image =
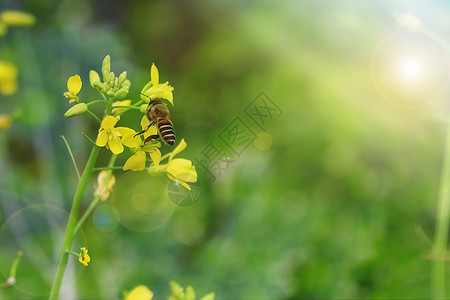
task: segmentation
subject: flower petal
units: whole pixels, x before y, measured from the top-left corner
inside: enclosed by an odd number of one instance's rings
[[[108,140],[109,135],[108,134],[106,131],[107,130],[104,130],[100,131],[97,137],[96,144],[97,146],[104,147],[106,144]]]
[[[169,173],[178,179],[188,182],[196,182],[197,180],[197,173],[194,166],[192,166],[192,162],[190,160],[184,159],[175,159],[170,162],[169,163],[166,168],[167,172]]]
[[[146,116],[147,115],[144,115],[141,120],[141,124],[140,122],[142,129],[143,130],[147,128],[147,127],[150,123],[150,122]]]
[[[125,300],[151,300],[153,296],[153,292],[143,285],[140,285],[136,287],[127,295],[126,294]]]
[[[136,132],[133,130],[129,128],[125,127],[119,127],[115,129],[120,133],[121,137],[122,135],[121,142],[122,144],[130,148],[139,148],[142,143],[141,137],[137,136],[136,137]]]
[[[124,150],[124,148],[121,143],[119,139],[117,138],[109,138],[108,143],[108,145],[112,153],[117,154],[119,154],[123,152]]]
[[[117,101],[113,102],[112,106],[113,108],[111,113],[114,114],[118,113],[119,112],[124,110],[126,108],[114,108],[114,106],[130,106],[132,101],[130,100],[124,100],[120,101]]]
[[[123,170],[141,171],[144,170],[146,162],[146,155],[144,151],[138,151],[138,152],[130,157],[126,162],[123,168]]]
[[[150,152],[150,156],[155,166],[157,172],[158,170],[159,172],[159,166],[161,159],[161,153],[159,149],[155,148],[154,151]]]
[[[154,63],[153,63],[151,67],[151,81],[154,87],[156,87],[159,83],[159,73],[157,68]]]
[[[108,129],[109,129],[113,128],[118,121],[119,119],[112,116],[106,116],[103,120],[101,124],[101,128]]]
[[[172,161],[173,157],[177,154],[184,150],[187,146],[187,144],[183,138],[180,143],[177,146],[172,152],[169,158],[169,162]]]
[[[186,183],[180,180],[179,180],[171,175],[172,174],[167,173],[168,178],[173,181],[181,185],[186,188],[186,189],[191,190],[190,186]]]
[[[80,77],[79,75],[75,75],[71,77],[70,77],[67,82],[68,91],[73,95],[75,95],[80,91],[82,86],[82,82]]]

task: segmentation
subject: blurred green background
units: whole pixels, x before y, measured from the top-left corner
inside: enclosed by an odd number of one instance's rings
[[[70,107],[63,95],[68,77],[79,73],[84,84],[79,96],[86,100],[98,99],[98,93],[89,86],[89,69],[100,70],[103,57],[109,53],[115,74],[126,70],[132,83],[130,98],[137,102],[142,86],[149,80],[152,61],[158,66],[162,83],[167,80],[175,87],[172,114],[178,140],[185,139],[189,145],[181,156],[193,160],[213,141],[221,145],[231,160],[229,167],[212,182],[197,166],[201,196],[193,207],[176,207],[166,198],[167,179],[128,172],[116,172],[117,183],[110,199],[102,203],[86,222],[73,250],[86,245],[93,260],[86,269],[71,256],[63,287],[64,298],[117,299],[138,284],[146,284],[159,300],[169,296],[169,282],[175,280],[184,286],[192,285],[199,296],[214,291],[217,299],[355,299],[430,298],[431,243],[434,233],[437,196],[448,109],[448,60],[450,5],[445,1],[179,1],[110,1],[2,0],[0,9],[18,9],[35,15],[37,22],[32,28],[12,28],[0,43],[0,59],[14,63],[19,69],[19,89],[13,96],[1,96],[0,114],[20,108],[24,114],[7,130],[0,132],[0,272],[5,281],[17,250],[24,250],[15,286],[0,290],[0,298],[42,298],[48,293],[53,277],[61,241],[76,184],[76,175],[60,134],[66,136],[82,169],[92,147],[80,130],[95,139],[98,124],[87,115],[64,120],[63,113]],[[264,131],[270,138],[262,144],[251,143],[239,156],[228,151],[219,136],[238,116],[257,134]],[[262,91],[283,111],[259,128],[244,111]],[[153,209],[143,214],[128,204],[137,190],[147,194],[144,205]],[[139,130],[140,113],[134,112],[123,118],[123,122]],[[93,176],[80,211],[88,207],[96,180]],[[109,151],[103,149],[96,166],[104,166],[109,159]],[[113,212],[135,221],[132,225],[119,222]],[[121,154],[116,165],[123,165],[129,154]]]

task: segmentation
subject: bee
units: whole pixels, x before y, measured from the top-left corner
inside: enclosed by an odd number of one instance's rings
[[[173,125],[170,119],[170,112],[168,108],[162,103],[161,99],[153,99],[148,103],[147,109],[146,116],[150,123],[147,128],[140,132],[135,135],[139,135],[145,133],[152,125],[156,124],[158,133],[157,135],[151,135],[145,139],[145,143],[156,139],[160,137],[164,142],[169,145],[173,145],[176,139],[174,131]]]

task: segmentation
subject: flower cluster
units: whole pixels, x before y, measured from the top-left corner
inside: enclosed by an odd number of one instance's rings
[[[170,282],[171,290],[172,294],[168,298],[168,300],[196,300],[196,295],[194,290],[190,285],[185,289],[175,282]],[[153,292],[149,288],[144,285],[139,285],[129,292],[125,292],[124,300],[151,300],[153,297]],[[201,300],[215,300],[215,293],[209,293],[201,298]]]
[[[7,33],[9,27],[25,27],[34,25],[36,20],[34,16],[30,14],[24,12],[13,10],[5,10],[0,13],[0,37],[5,36]]]
[[[153,99],[164,100],[173,105],[173,87],[167,82],[159,83],[159,71],[153,63],[150,72],[150,80],[141,91],[141,99],[133,104],[131,100],[120,100],[128,95],[131,84],[126,72],[122,72],[117,78],[111,70],[111,62],[109,54],[103,61],[102,69],[103,81],[95,70],[90,71],[90,85],[102,94],[103,100],[97,100],[90,102],[83,102],[78,95],[81,90],[82,84],[80,76],[76,75],[70,77],[67,83],[68,90],[64,94],[71,105],[75,103],[65,114],[66,118],[76,116],[88,112],[100,122],[100,128],[95,143],[98,147],[105,147],[115,154],[122,154],[127,147],[131,153],[123,166],[123,170],[139,171],[146,170],[150,173],[161,173],[171,180],[190,190],[189,183],[197,182],[197,174],[195,168],[190,160],[181,158],[173,158],[188,146],[183,138],[172,152],[162,155],[160,149],[162,144],[157,140],[145,140],[151,136],[159,136],[156,124],[151,125],[146,115],[148,103]],[[140,121],[141,132],[137,132],[131,128],[124,126],[116,126],[120,121],[121,115],[132,110],[137,110],[144,114]],[[106,113],[102,121],[89,110],[90,105],[102,102],[106,104]]]
[[[88,264],[90,261],[91,260],[89,255],[88,254],[88,250],[84,247],[80,248],[81,251],[79,255],[79,262],[85,266],[88,266]]]
[[[32,15],[24,12],[13,10],[5,10],[0,13],[0,38],[6,35],[10,27],[21,27],[32,26],[35,22],[35,17]],[[10,62],[0,60],[0,94],[7,96],[11,96],[17,91],[18,85],[18,70],[17,66]],[[19,117],[20,113],[17,111],[10,114],[0,114],[0,130],[6,130],[11,126],[15,118]]]

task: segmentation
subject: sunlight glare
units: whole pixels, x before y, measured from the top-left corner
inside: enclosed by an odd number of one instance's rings
[[[418,58],[414,57],[406,57],[400,61],[398,68],[399,76],[403,79],[407,81],[417,81],[421,76],[423,72],[423,68],[422,63]]]

